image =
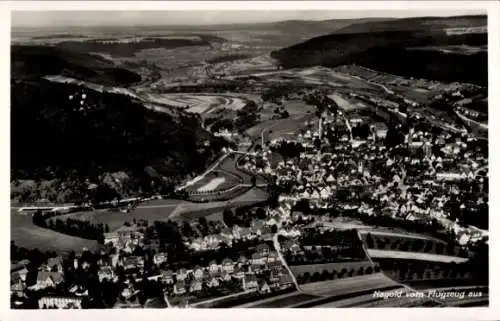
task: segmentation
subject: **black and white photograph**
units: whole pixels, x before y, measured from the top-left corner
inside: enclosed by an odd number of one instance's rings
[[[458,0],[455,7],[384,10],[292,10],[283,2],[283,9],[229,11],[221,9],[95,10],[11,10],[10,36],[10,130],[10,310],[51,309],[378,308],[474,308],[490,306],[488,90],[488,13],[486,8],[461,8]]]

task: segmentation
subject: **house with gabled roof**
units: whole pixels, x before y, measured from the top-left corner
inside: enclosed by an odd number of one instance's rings
[[[219,282],[218,278],[214,277],[211,277],[207,282],[207,286],[211,288],[213,288],[218,287],[220,283]]]
[[[287,288],[293,285],[293,281],[291,277],[288,273],[284,273],[280,276],[280,280],[278,281],[280,288],[285,289],[283,288]]]
[[[196,292],[198,292],[202,290],[202,283],[200,281],[196,280],[192,282],[191,281],[190,287],[190,291],[191,293]]]
[[[261,264],[251,264],[251,265],[249,270],[253,273],[259,273],[263,271],[263,267],[265,267]]]
[[[16,295],[20,297],[24,296],[24,291],[26,288],[26,284],[16,272],[14,272],[11,276],[11,293],[12,295]]]
[[[69,309],[81,309],[82,307],[81,302],[82,304],[82,299],[77,297],[63,297],[47,296],[43,296],[38,301],[38,305],[40,309],[46,308]]]
[[[174,282],[174,277],[173,279],[174,274],[172,270],[162,270],[162,280],[167,284],[173,284]]]
[[[269,245],[265,243],[260,243],[260,244],[256,246],[256,253],[258,253],[262,254],[267,255],[270,251],[271,250]]]
[[[205,274],[204,270],[201,266],[197,265],[193,270],[193,275],[196,280],[202,280]]]
[[[56,256],[58,257],[49,258],[46,263],[41,267],[46,271],[51,272],[55,272],[55,271],[63,273],[63,261],[61,257],[60,256]]]
[[[162,252],[163,253],[158,253],[154,255],[153,260],[154,264],[157,265],[161,265],[161,264],[166,262],[167,260],[167,254]]]
[[[187,270],[184,268],[182,268],[178,270],[176,274],[176,279],[179,280],[185,280],[187,278],[188,274]]]
[[[259,285],[258,282],[257,277],[253,274],[249,274],[244,277],[242,281],[243,283],[243,289],[247,290],[252,289],[257,289]]]
[[[222,270],[228,273],[232,273],[233,272],[235,263],[230,259],[229,258],[225,258],[222,262]]]
[[[174,294],[178,295],[186,293],[186,285],[184,281],[185,280],[178,280],[174,285]]]
[[[99,283],[106,279],[109,281],[111,281],[115,278],[115,274],[113,269],[111,267],[107,266],[101,266],[98,272]]]
[[[35,290],[39,290],[51,287],[55,288],[58,285],[64,281],[64,277],[63,273],[59,272],[49,272],[43,270],[39,271],[38,271],[36,284],[30,287],[30,289]]]
[[[240,255],[240,256],[237,261],[237,264],[240,266],[246,264],[248,261],[247,257],[244,255]]]
[[[209,262],[208,269],[210,274],[212,275],[220,272],[221,266],[214,260],[213,260]]]
[[[142,306],[139,301],[139,299],[137,295],[134,296],[127,299],[122,297],[119,297],[113,307],[115,309],[129,309],[134,308],[139,309],[137,308],[142,308]]]
[[[234,269],[233,273],[232,275],[236,278],[243,278],[245,274],[245,272],[243,268],[238,266],[237,265]]]
[[[231,278],[231,274],[226,272],[223,272],[221,276],[221,278],[222,280],[228,282],[226,281],[230,281],[232,277]]]
[[[266,281],[261,281],[263,282],[260,282],[258,290],[260,294],[266,294],[271,292],[271,289],[269,285]]]

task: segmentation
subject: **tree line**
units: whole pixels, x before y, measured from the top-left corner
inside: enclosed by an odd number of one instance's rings
[[[87,221],[69,218],[65,219],[51,219],[51,217],[47,218],[40,210],[33,215],[32,222],[39,227],[46,228],[65,234],[92,240],[97,240],[99,244],[104,244],[104,233],[109,233],[109,225],[101,223],[97,224],[93,224]]]
[[[317,271],[313,273],[307,272],[302,273],[297,276],[297,283],[301,284],[331,280],[340,279],[348,277],[367,275],[380,272],[380,268],[377,264],[373,267],[370,266],[365,268],[361,267],[358,269],[350,268],[352,269],[343,268],[339,271],[335,270],[324,269],[321,273]]]

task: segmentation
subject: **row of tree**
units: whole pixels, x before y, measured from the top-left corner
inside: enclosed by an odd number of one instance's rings
[[[352,268],[348,270],[347,268],[343,268],[339,271],[335,270],[336,269],[331,270],[325,269],[321,272],[317,271],[313,273],[307,272],[302,273],[297,276],[297,282],[300,284],[325,281],[329,280],[340,279],[348,277],[367,275],[380,272],[380,268],[377,264],[373,267],[361,267],[356,270]]]
[[[467,251],[457,246],[453,243],[445,243],[437,241],[411,238],[389,237],[390,236],[381,237],[367,233],[365,239],[366,244],[369,249],[386,249],[404,251],[430,253],[437,254],[456,255],[464,257],[468,257]]]

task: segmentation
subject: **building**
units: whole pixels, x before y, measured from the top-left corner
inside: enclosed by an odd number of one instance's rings
[[[60,272],[51,272],[43,271],[43,270],[38,272],[36,284],[30,287],[30,289],[35,290],[39,290],[51,287],[54,288],[58,285],[64,281],[64,275]]]
[[[47,309],[51,308],[64,309],[81,309],[82,307],[81,302],[82,304],[82,299],[77,297],[43,297],[38,300],[38,305],[40,309]]]
[[[158,253],[154,255],[153,260],[154,264],[157,265],[161,265],[161,264],[166,262],[167,260],[167,254],[165,253]]]
[[[101,282],[106,279],[109,281],[111,281],[115,278],[115,274],[112,268],[107,266],[104,266],[99,269],[98,274],[99,282]]]

